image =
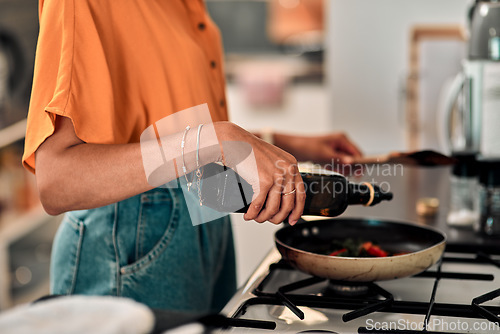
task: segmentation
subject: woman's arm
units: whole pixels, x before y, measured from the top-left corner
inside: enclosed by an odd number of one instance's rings
[[[353,162],[353,158],[362,157],[362,152],[354,142],[353,143],[345,133],[334,133],[318,136],[299,136],[280,133],[268,133],[267,136],[272,136],[272,141],[274,145],[294,155],[300,161],[310,161],[321,164],[328,164],[331,166],[338,164],[349,164]],[[260,133],[255,133],[260,139],[264,136]]]
[[[42,203],[48,214],[59,214],[71,210],[95,208],[117,202],[153,188],[148,182],[144,170],[140,143],[116,145],[94,144],[85,143],[78,138],[70,119],[63,117],[57,117],[55,131],[36,151],[36,178]],[[251,145],[257,164],[257,170],[242,165],[238,171],[254,188],[255,194],[250,207],[244,217],[248,220],[254,219],[259,222],[270,221],[278,224],[289,215],[292,223],[299,219],[303,209],[305,194],[300,175],[297,170],[296,161],[294,157],[278,148],[268,144],[230,122],[218,122],[213,124],[219,142],[243,142]],[[167,138],[174,158],[179,154],[182,133]],[[202,164],[221,160],[220,151],[207,150],[203,152]],[[192,156],[186,160],[187,172],[194,170],[197,166]],[[224,153],[226,160],[230,162],[237,152],[228,148]],[[178,177],[177,173],[166,173],[162,182],[166,183]],[[282,193],[290,192],[297,187],[296,196],[282,196]],[[190,145],[194,145],[194,140],[190,139]]]
[[[36,152],[36,179],[41,201],[46,211],[50,214],[59,214],[70,210],[94,208],[110,204],[125,199],[152,188],[147,181],[142,162],[140,144],[107,145],[89,144],[82,141],[77,137],[71,119],[64,117],[57,117],[54,133],[43,142]]]
[[[346,134],[342,133],[335,133],[319,136],[305,137],[307,136],[298,136],[276,133],[274,136],[275,145],[293,154],[299,161],[311,161],[322,164],[329,164],[333,165],[342,164],[349,164],[353,162],[353,158],[362,156],[361,150],[350,140]]]

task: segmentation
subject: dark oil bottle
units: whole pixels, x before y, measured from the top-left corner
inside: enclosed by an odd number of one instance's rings
[[[349,205],[360,205],[373,206],[385,200],[389,201],[393,197],[392,193],[381,190],[377,185],[368,183],[351,183],[343,175],[336,173],[301,173],[306,192],[306,197],[303,215],[312,215],[333,217],[341,215]],[[232,212],[243,213],[248,210],[253,193],[251,186],[236,173],[229,168],[215,164],[210,164],[205,168],[202,190],[203,204],[221,212]]]

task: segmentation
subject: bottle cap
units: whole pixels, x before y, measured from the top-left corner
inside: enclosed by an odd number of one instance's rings
[[[473,177],[479,175],[479,169],[476,157],[476,153],[472,152],[452,152],[452,157],[456,159],[457,163],[453,167],[452,173],[457,176],[468,177]]]
[[[480,184],[488,186],[500,186],[500,158],[478,158],[479,172],[479,180]]]

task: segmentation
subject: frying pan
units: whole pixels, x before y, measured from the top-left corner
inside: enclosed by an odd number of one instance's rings
[[[385,221],[369,219],[326,219],[324,220],[310,221],[282,228],[275,233],[275,239],[276,245],[284,260],[298,269],[312,275],[329,279],[358,282],[368,282],[395,279],[414,275],[424,271],[439,260],[444,250],[446,242],[446,236],[437,230],[410,223]],[[405,252],[407,254],[385,257],[374,258],[368,257],[340,257],[325,255],[329,253],[330,245],[333,240],[343,240],[347,238],[360,239],[364,241],[371,241],[387,251],[393,253]]]

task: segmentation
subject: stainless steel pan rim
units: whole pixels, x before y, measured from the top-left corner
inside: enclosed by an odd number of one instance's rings
[[[443,254],[446,243],[446,235],[438,230],[431,227],[417,225],[413,223],[387,220],[357,218],[337,219],[311,221],[306,223],[280,229],[275,235],[275,242],[284,260],[300,270],[313,275],[330,279],[363,282],[395,279],[415,275],[425,270],[436,263]],[[372,224],[375,231],[381,225],[396,229],[399,233],[413,230],[424,235],[428,235],[433,240],[437,240],[431,245],[424,245],[422,249],[406,254],[380,258],[356,257],[336,257],[309,251],[295,247],[280,240],[279,235],[283,235],[292,231],[296,233],[306,228],[314,235],[313,229],[318,229],[315,234],[320,233],[319,228],[334,229],[336,224],[362,225],[364,229]]]
[[[384,219],[384,221],[392,224],[396,224],[414,226],[434,232],[443,236],[443,241],[432,247],[436,247],[442,244],[445,244],[447,240],[447,236],[440,231],[434,228],[426,226],[422,226],[414,223],[407,222],[393,221]],[[307,253],[313,256],[318,256],[327,258],[331,258],[331,256],[327,255],[310,252],[292,247],[285,244],[279,240],[275,236],[275,242],[280,244],[286,247],[294,250],[298,252]],[[385,259],[383,258],[379,258],[357,257],[337,257],[340,259],[354,259],[358,260],[365,259],[373,259],[371,260],[380,259]],[[410,253],[408,254],[392,256],[393,257],[402,257],[426,251],[425,249],[419,251]],[[358,219],[346,218],[348,219],[342,219],[343,221],[356,220],[362,220]],[[305,226],[299,225],[296,227],[307,227]],[[367,220],[375,220],[373,219],[364,219]],[[317,221],[322,221],[321,219]]]

